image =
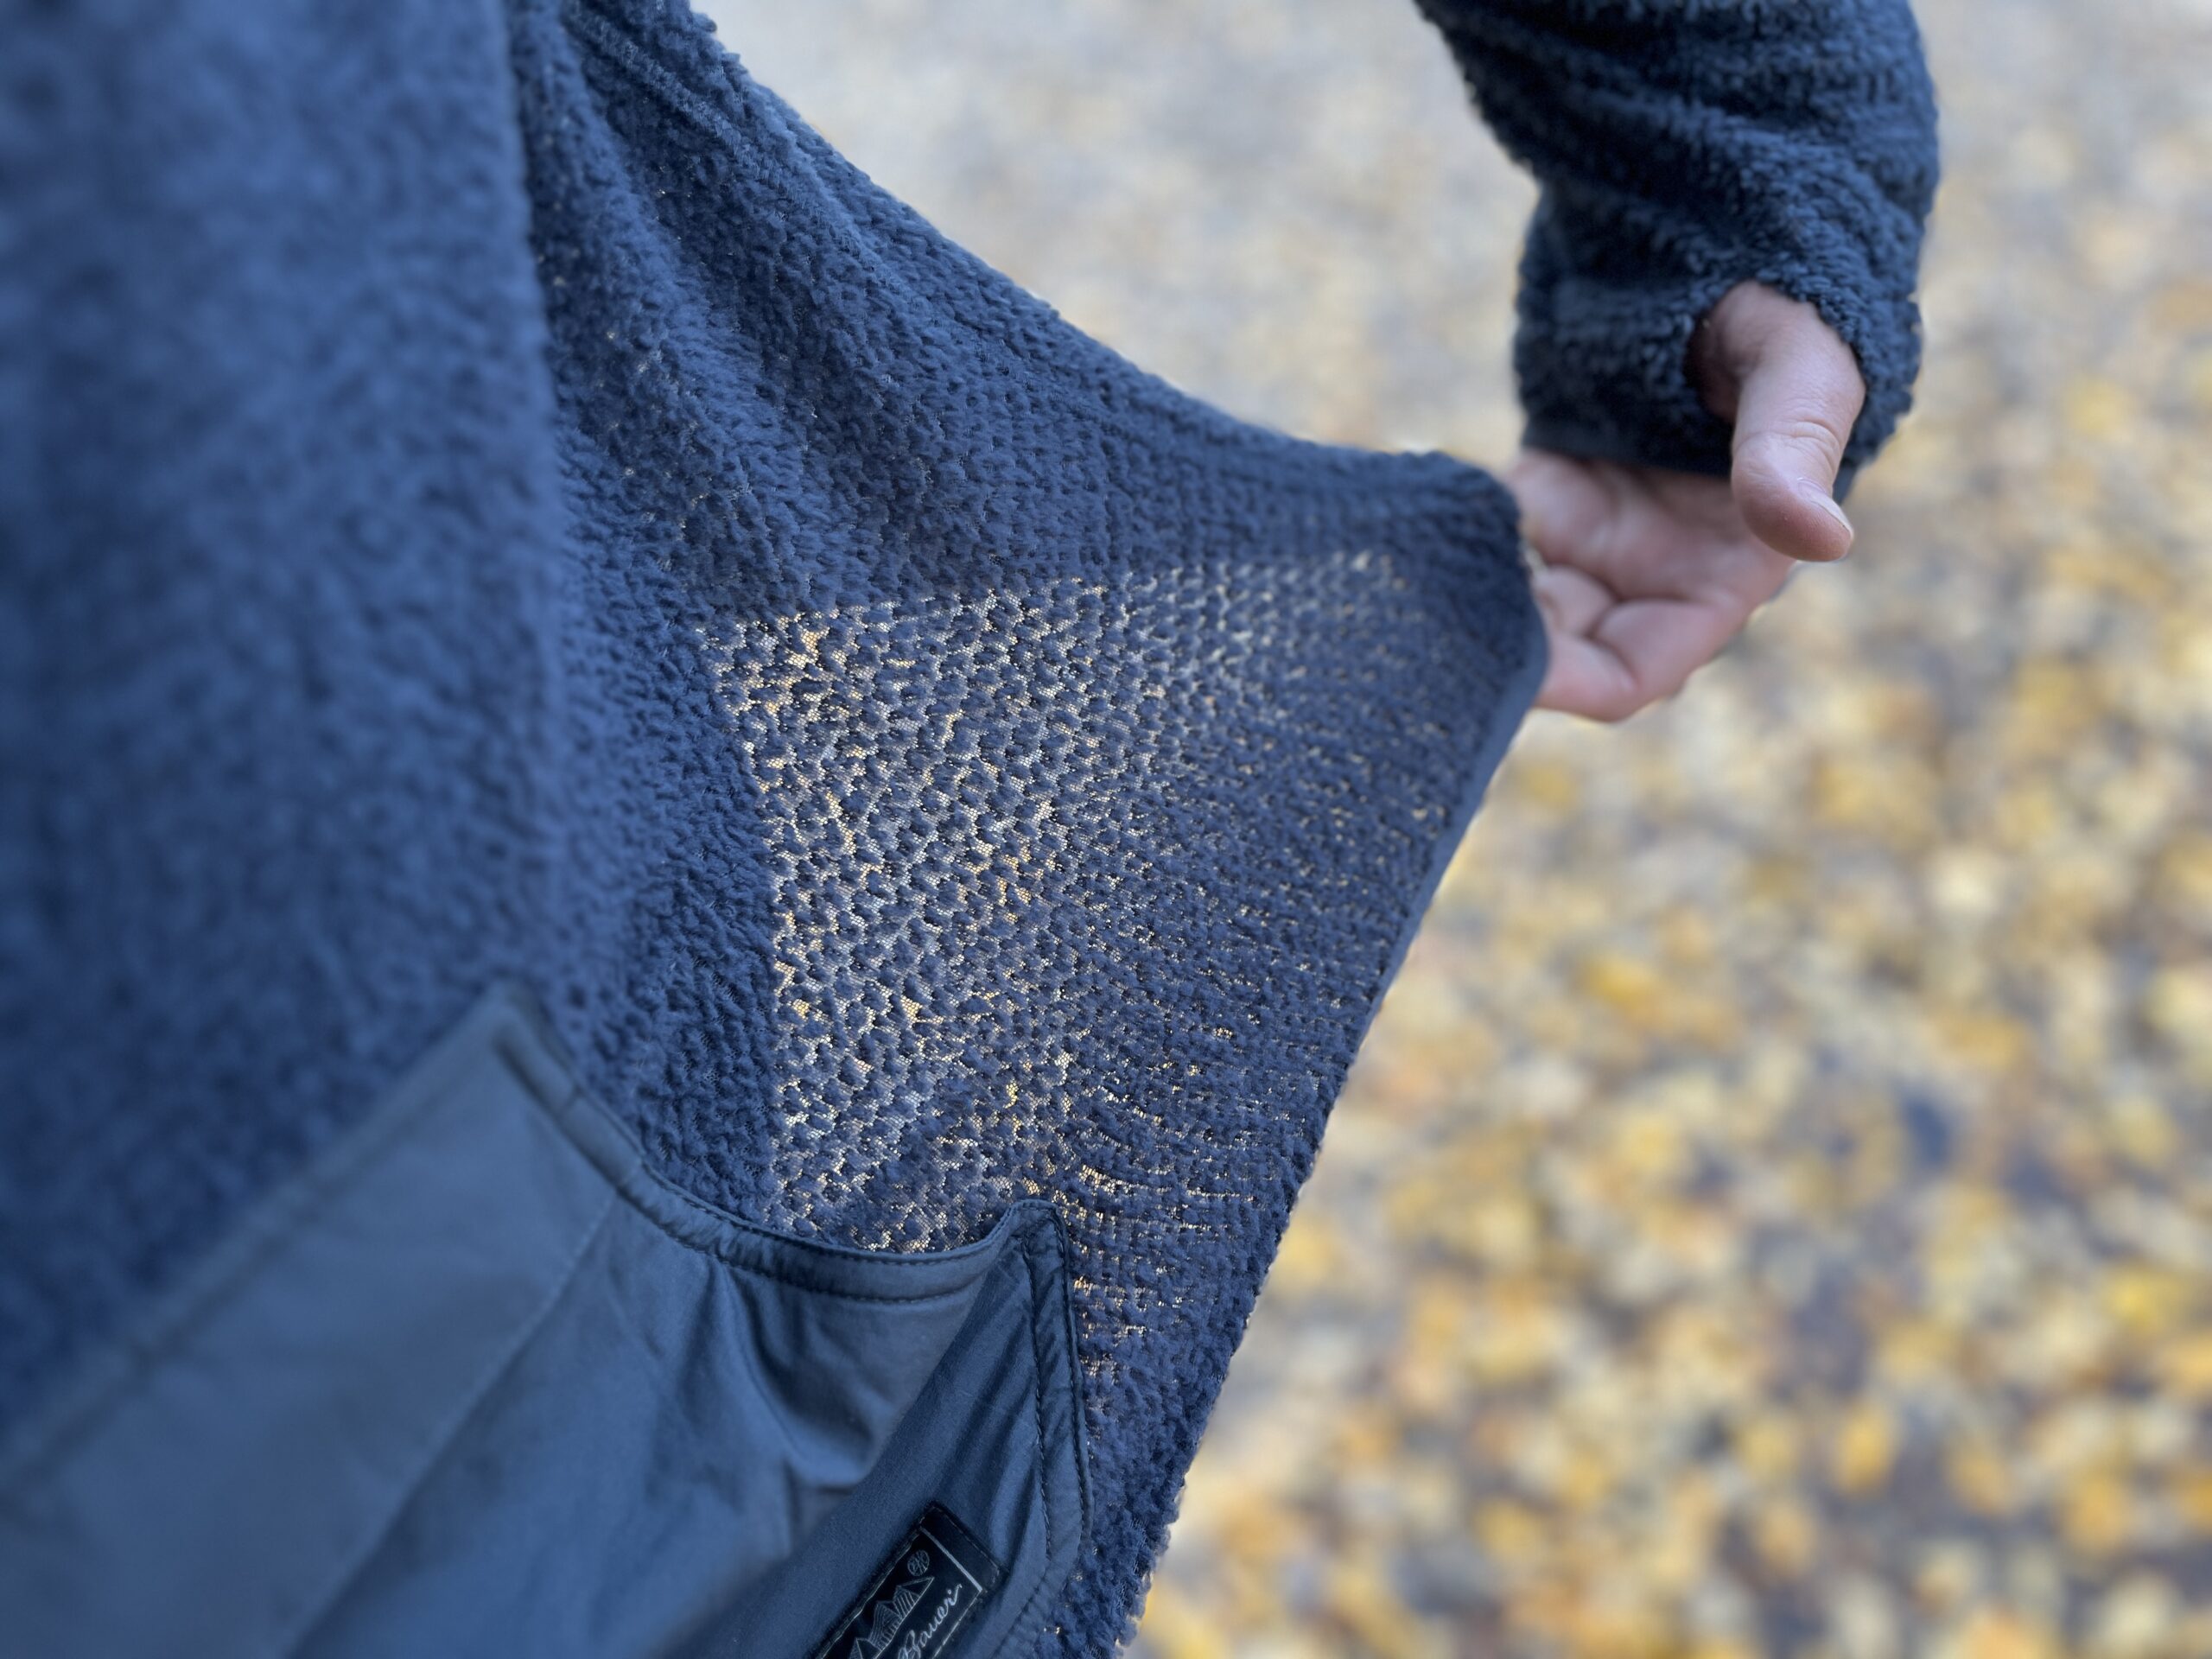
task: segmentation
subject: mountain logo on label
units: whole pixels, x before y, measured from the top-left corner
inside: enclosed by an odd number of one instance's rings
[[[941,1504],[931,1503],[815,1652],[814,1659],[950,1659],[957,1637],[999,1588],[1005,1573],[986,1549]]]

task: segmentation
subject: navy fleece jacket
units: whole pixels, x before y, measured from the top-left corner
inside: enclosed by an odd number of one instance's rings
[[[1516,366],[1533,446],[1726,476],[1730,429],[1702,406],[1685,368],[1690,331],[1723,293],[1740,281],[1759,281],[1814,306],[1857,355],[1868,397],[1845,450],[1839,498],[1906,412],[1921,359],[1916,283],[1938,173],[1934,94],[1907,0],[1418,0],[1445,36],[1493,130],[1542,186],[1522,260]]]
[[[1046,1645],[1098,1653],[1126,1636],[1192,1452],[1344,1075],[1423,906],[1542,674],[1543,643],[1503,488],[1460,460],[1313,445],[1224,417],[1094,344],[858,175],[673,0],[0,0],[0,1426],[41,1399],[385,1090],[498,978],[531,984],[582,1073],[668,1180],[765,1227],[885,1250],[960,1244],[1021,1197],[1053,1201],[1071,1236],[1094,1521]],[[1936,170],[1931,95],[1904,0],[1427,0],[1488,120],[1543,184],[1528,245],[1517,365],[1536,443],[1718,473],[1728,434],[1696,404],[1682,359],[1697,315],[1737,280],[1758,277],[1817,306],[1859,354],[1871,391],[1848,460],[1863,463],[1904,410],[1919,354],[1911,291]]]

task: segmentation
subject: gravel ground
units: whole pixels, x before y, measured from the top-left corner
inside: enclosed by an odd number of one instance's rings
[[[1230,1378],[1153,1590],[1141,1647],[1147,1655],[2101,1656],[2212,1655],[2212,4],[2206,0],[1922,0],[1944,110],[1947,171],[1924,292],[1930,363],[1916,415],[1853,496],[1859,549],[1844,566],[1804,572],[1680,698],[1612,728],[1539,713],[1522,733],[1375,1030]],[[1518,427],[1506,371],[1512,259],[1533,192],[1481,133],[1441,47],[1406,0],[724,1],[722,37],[837,145],[949,232],[1135,360],[1243,417],[1321,439],[1505,460]]]

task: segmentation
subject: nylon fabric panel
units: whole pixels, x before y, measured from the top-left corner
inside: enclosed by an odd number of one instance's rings
[[[1059,1230],[1048,1205],[1017,1205],[977,1246],[931,1255],[874,1255],[779,1236],[705,1207],[646,1174],[628,1135],[575,1084],[524,990],[492,993],[341,1147],[263,1208],[192,1283],[11,1451],[0,1511],[0,1623],[41,1656],[165,1654],[805,1654],[927,1503],[944,1503],[1006,1569],[1006,1580],[962,1637],[981,1653],[1038,1618],[1072,1564],[1084,1525],[1073,1363]]]

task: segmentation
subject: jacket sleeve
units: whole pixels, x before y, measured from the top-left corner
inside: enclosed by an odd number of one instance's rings
[[[1515,365],[1532,447],[1716,475],[1728,473],[1730,427],[1705,410],[1687,370],[1689,335],[1702,315],[1738,281],[1758,280],[1814,306],[1856,354],[1869,395],[1846,448],[1839,497],[1908,409],[1920,359],[1919,315],[1914,298],[1923,237],[1938,175],[1935,97],[1908,0],[1415,0],[1445,38],[1486,122],[1541,188],[1522,261]]]

